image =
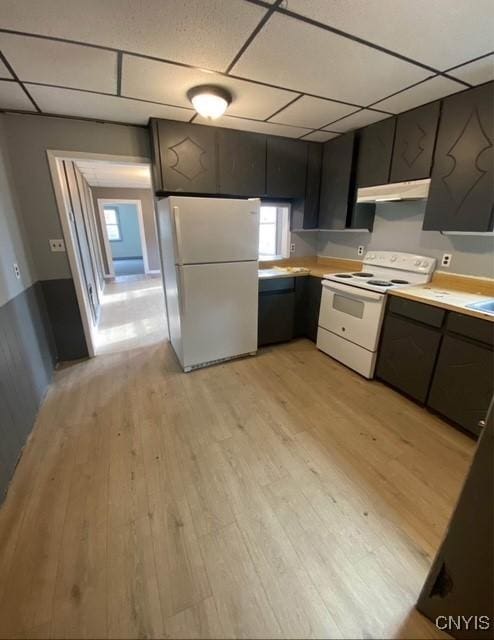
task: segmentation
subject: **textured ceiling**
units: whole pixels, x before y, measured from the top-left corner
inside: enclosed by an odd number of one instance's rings
[[[379,120],[494,78],[493,38],[494,28],[494,4],[493,0],[178,0],[0,0],[0,110],[36,112],[134,124],[146,124],[150,116],[200,122],[185,95],[188,89],[198,84],[213,83],[228,88],[234,97],[229,111],[216,125],[319,141]]]
[[[142,188],[151,188],[151,179],[149,165],[145,164],[124,164],[105,161],[91,160],[77,160],[75,162],[90,186],[99,187]]]

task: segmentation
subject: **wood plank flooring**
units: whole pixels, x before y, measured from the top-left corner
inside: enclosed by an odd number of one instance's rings
[[[58,370],[0,512],[0,638],[444,638],[413,607],[447,523],[473,454],[473,441],[378,382],[369,382],[317,351],[313,343],[303,340],[260,351],[259,355],[187,374],[181,373],[168,343],[162,342],[99,357]]]

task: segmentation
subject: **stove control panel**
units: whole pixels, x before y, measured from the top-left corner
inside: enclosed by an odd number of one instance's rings
[[[364,265],[373,265],[376,267],[387,267],[406,271],[414,273],[419,273],[430,274],[434,271],[436,264],[436,259],[425,256],[400,252],[382,251],[375,251],[366,253],[363,262]]]

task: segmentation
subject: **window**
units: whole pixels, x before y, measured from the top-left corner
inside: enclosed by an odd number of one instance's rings
[[[118,213],[117,209],[113,208],[105,208],[104,211],[105,222],[107,231],[108,238],[110,242],[115,241],[121,241],[122,239],[120,224]]]
[[[270,260],[289,256],[289,244],[290,240],[289,221],[289,217],[290,209],[288,204],[263,203],[260,208],[259,243],[259,260]]]

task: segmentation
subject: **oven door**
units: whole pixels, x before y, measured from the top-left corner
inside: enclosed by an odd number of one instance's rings
[[[325,329],[370,351],[376,351],[383,316],[385,295],[378,293],[350,286],[323,280],[323,285],[319,319],[319,325]]]

